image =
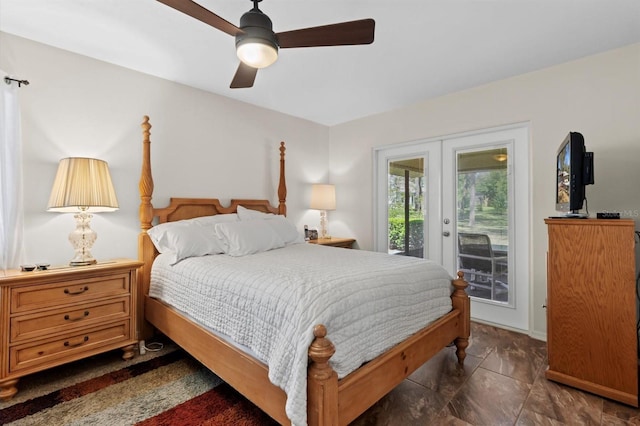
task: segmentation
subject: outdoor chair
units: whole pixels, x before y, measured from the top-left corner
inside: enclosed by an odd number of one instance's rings
[[[471,288],[477,287],[489,289],[491,294],[491,300],[495,300],[495,296],[499,290],[508,290],[507,269],[507,265],[508,257],[506,252],[496,251],[493,250],[489,236],[485,234],[473,233],[458,233],[458,248],[459,270],[463,271],[468,282]]]

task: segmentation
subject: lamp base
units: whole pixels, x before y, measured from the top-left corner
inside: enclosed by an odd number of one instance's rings
[[[92,255],[90,250],[97,238],[97,233],[90,228],[90,221],[93,216],[85,211],[82,211],[74,215],[76,222],[76,229],[69,234],[69,240],[75,250],[75,255],[68,265],[73,266],[85,266],[97,263],[96,259]]]
[[[91,259],[93,260],[79,261],[73,261],[73,260],[69,262],[69,266],[74,266],[72,267],[79,266],[86,266],[98,263],[96,259]]]
[[[327,219],[327,211],[325,210],[321,210],[320,213],[320,233],[319,237],[323,239],[330,238],[327,231],[328,220]]]

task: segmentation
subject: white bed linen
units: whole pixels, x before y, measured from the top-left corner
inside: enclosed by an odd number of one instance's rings
[[[150,296],[160,299],[186,313],[197,321],[230,337],[235,341],[250,348],[269,368],[269,380],[287,392],[286,412],[294,425],[306,425],[306,402],[307,350],[313,339],[313,326],[324,323],[337,350],[330,363],[341,378],[451,310],[451,278],[441,266],[428,260],[357,250],[340,249],[309,244],[294,244],[278,249],[242,257],[214,255],[186,259],[171,267],[163,254],[154,261],[151,277]]]

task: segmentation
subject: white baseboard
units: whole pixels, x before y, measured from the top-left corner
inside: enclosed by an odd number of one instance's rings
[[[528,330],[524,330],[495,323],[488,321],[471,318],[471,321],[503,329],[520,333],[525,334],[534,339],[544,341],[546,342],[547,338],[546,333],[542,333],[534,331]]]
[[[529,334],[530,337],[539,340],[547,342],[547,333],[540,332],[534,331],[530,331]]]

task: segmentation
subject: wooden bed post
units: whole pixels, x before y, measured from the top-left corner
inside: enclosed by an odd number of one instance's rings
[[[458,337],[455,339],[456,351],[459,366],[463,367],[467,347],[470,334],[470,299],[465,290],[468,285],[464,278],[464,273],[460,270],[457,274],[457,278],[452,281],[455,290],[451,297],[453,306],[454,309],[458,309],[461,311]]]
[[[153,213],[153,207],[151,202],[154,186],[151,170],[150,151],[150,130],[152,126],[149,122],[149,117],[145,115],[141,126],[143,130],[143,153],[141,173],[139,184],[139,190],[141,201],[139,209],[139,214],[141,230],[138,239],[138,246],[139,260],[144,262],[144,265],[138,269],[137,280],[139,288],[138,303],[139,320],[137,326],[137,333],[139,338],[148,339],[153,333],[153,329],[144,319],[144,296],[148,294],[150,281],[150,266],[153,261],[153,257],[155,253],[155,248],[146,231],[152,227]]]
[[[139,190],[141,201],[139,209],[139,215],[141,223],[141,227],[142,231],[146,231],[152,227],[153,209],[151,202],[154,186],[151,169],[150,154],[150,130],[152,126],[149,122],[149,117],[145,115],[141,126],[143,130],[143,154],[141,171],[141,175],[139,183]]]
[[[335,352],[335,348],[332,342],[325,337],[327,332],[326,327],[321,324],[314,326],[314,334],[315,338],[309,348],[308,354],[311,359],[308,369],[307,412],[307,422],[309,426],[329,426],[338,424],[338,379],[337,374],[329,364],[329,360]]]
[[[287,192],[285,174],[285,153],[286,149],[285,146],[285,142],[281,142],[279,150],[280,150],[280,170],[278,191],[279,203],[278,210],[278,214],[286,216],[286,200]]]

